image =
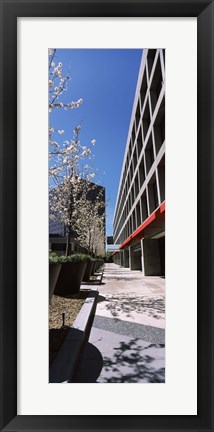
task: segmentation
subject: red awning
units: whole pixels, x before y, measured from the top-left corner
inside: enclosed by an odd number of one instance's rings
[[[153,222],[159,219],[161,214],[162,215],[165,211],[165,201],[143,222],[119,247],[120,250],[123,249],[127,247],[136,240],[139,240],[143,238],[145,229]]]

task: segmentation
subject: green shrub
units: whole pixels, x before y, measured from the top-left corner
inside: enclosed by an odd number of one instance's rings
[[[60,258],[55,252],[51,252],[49,255],[49,262],[52,263],[58,263],[60,262]]]
[[[58,257],[57,253],[53,251],[52,250],[49,254],[49,257],[53,258],[51,257],[55,258],[53,257]]]
[[[104,261],[107,263],[112,263],[113,261],[112,252],[106,252],[106,254],[104,258]]]
[[[72,254],[74,255],[66,256],[62,256],[58,257],[59,262],[63,263],[76,262],[86,262],[91,261],[91,257],[89,255],[83,254]]]

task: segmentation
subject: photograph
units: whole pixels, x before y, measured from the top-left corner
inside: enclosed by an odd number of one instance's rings
[[[213,46],[214,0],[119,1],[29,0],[0,0],[1,40],[0,120],[1,126],[1,261],[0,279],[1,330],[0,431],[102,431],[213,432],[213,243],[213,154]],[[169,143],[165,155],[165,141]]]
[[[81,49],[48,48],[48,100],[49,210],[49,369],[49,383],[160,383],[165,384],[165,86],[165,48]]]

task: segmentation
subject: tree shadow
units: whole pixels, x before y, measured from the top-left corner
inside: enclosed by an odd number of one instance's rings
[[[103,357],[103,372],[99,382],[106,383],[136,383],[140,382],[149,383],[165,383],[165,367],[163,367],[164,355],[164,345],[160,344],[150,344],[147,346],[142,347],[139,339],[132,339],[128,342],[120,342],[119,346],[114,349],[114,353],[111,358]]]
[[[140,314],[143,314],[158,320],[163,319],[165,315],[165,299],[162,297],[157,298],[153,298],[145,296],[129,296],[120,295],[116,296],[106,296],[106,302],[105,308],[110,312],[113,317],[121,316],[121,313],[125,315],[127,318],[131,317],[132,312]]]

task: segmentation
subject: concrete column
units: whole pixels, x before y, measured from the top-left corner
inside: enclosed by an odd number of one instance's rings
[[[131,271],[131,265],[132,267],[131,260],[132,262],[131,255],[131,247],[128,248],[129,252],[129,267]]]
[[[160,257],[159,240],[157,239],[144,239],[143,244],[143,248],[144,268],[144,272],[145,276],[156,276],[161,275],[161,262]]]
[[[124,266],[125,268],[129,268],[129,251],[128,249],[124,249]]]
[[[143,276],[145,276],[145,272],[144,259],[144,246],[143,242],[144,244],[144,239],[141,239],[141,258],[142,270]]]
[[[134,247],[131,246],[129,249],[130,257],[130,269],[133,270],[142,270],[141,259],[141,250],[136,251],[134,248]]]
[[[121,266],[125,265],[123,263],[123,250],[118,254],[120,255],[120,259],[119,262],[120,266]]]

